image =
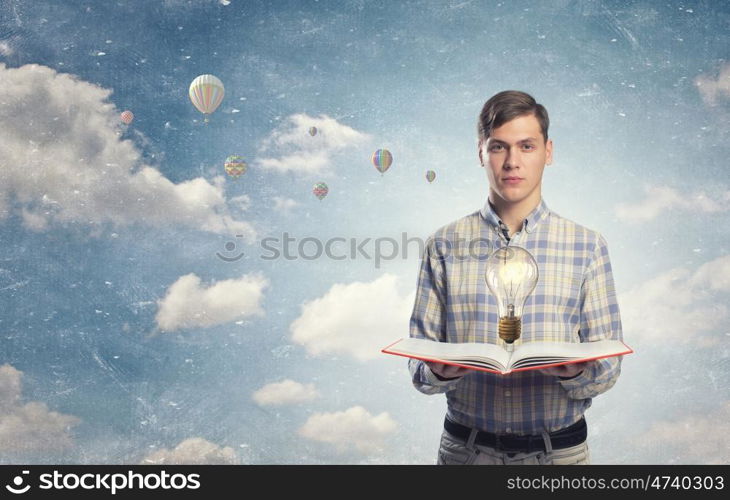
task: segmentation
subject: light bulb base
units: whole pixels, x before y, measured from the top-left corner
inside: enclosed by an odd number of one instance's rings
[[[498,326],[498,332],[500,339],[511,345],[516,340],[520,338],[521,332],[521,318],[517,317],[501,317]]]

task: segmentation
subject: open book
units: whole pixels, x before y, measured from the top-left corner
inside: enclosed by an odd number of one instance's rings
[[[531,370],[628,354],[634,351],[622,342],[617,340],[606,340],[580,343],[552,342],[531,342],[515,346],[514,351],[510,353],[503,347],[494,344],[482,343],[447,343],[415,338],[403,338],[384,348],[381,352],[423,360],[436,362],[495,373],[506,374],[513,372]]]

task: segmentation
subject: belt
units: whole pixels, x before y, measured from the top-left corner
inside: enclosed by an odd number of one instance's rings
[[[474,443],[493,448],[499,451],[528,453],[536,451],[546,451],[544,439],[541,435],[533,435],[495,434],[483,431],[478,431]],[[579,445],[587,439],[587,426],[583,416],[579,421],[565,428],[549,433],[552,449],[561,449]],[[466,441],[469,437],[472,429],[445,418],[444,427],[449,433]]]

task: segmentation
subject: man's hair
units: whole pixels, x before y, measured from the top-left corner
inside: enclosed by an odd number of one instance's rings
[[[522,91],[509,90],[500,92],[491,97],[484,105],[480,114],[477,126],[478,140],[485,141],[490,135],[492,130],[499,127],[505,123],[520,116],[531,115],[535,116],[540,125],[544,141],[548,139],[549,116],[544,106],[536,102],[532,96]]]

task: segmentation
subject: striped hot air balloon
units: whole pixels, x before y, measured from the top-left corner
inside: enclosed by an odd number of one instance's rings
[[[132,122],[134,118],[134,114],[129,110],[126,110],[121,113],[120,118],[122,122],[128,125]]]
[[[329,189],[326,183],[322,182],[317,182],[313,187],[312,193],[321,201],[325,197],[327,196]]]
[[[222,101],[225,92],[223,84],[220,79],[210,74],[204,74],[195,78],[190,85],[189,90],[189,96],[192,103],[199,111],[205,115],[205,122],[208,122],[208,116],[216,110]]]
[[[381,175],[385,173],[391,165],[393,158],[391,153],[386,149],[378,149],[373,153],[372,158],[372,162],[375,167],[381,174]]]
[[[231,155],[226,158],[224,166],[226,173],[233,178],[237,178],[246,173],[247,169],[247,165],[242,156],[236,155]]]
[[[434,178],[435,180],[436,175],[435,171],[431,170],[428,170],[425,175],[426,178],[429,183],[433,182]]]

